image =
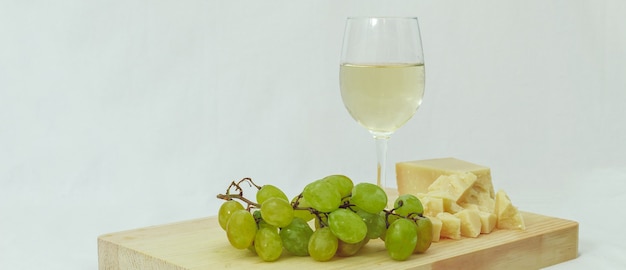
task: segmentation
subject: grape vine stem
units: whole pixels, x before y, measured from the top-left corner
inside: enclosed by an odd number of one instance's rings
[[[260,208],[260,205],[257,203],[250,200],[239,194],[218,194],[216,197],[219,199],[225,200],[229,200],[236,199],[240,200],[246,203],[250,206],[253,206],[257,208]]]
[[[219,199],[228,200],[237,199],[242,201],[246,203],[248,211],[251,207],[260,208],[260,204],[259,204],[248,199],[243,196],[243,190],[240,185],[246,181],[250,186],[254,186],[258,191],[261,187],[253,182],[251,178],[247,177],[237,181],[232,181],[226,190],[226,194],[218,194],[217,197]],[[231,194],[231,188],[233,187],[238,194]]]

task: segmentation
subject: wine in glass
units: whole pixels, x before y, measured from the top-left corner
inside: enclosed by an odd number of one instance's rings
[[[377,174],[377,184],[383,188],[387,188],[386,177],[386,162],[387,142],[391,135],[414,115],[422,101],[425,79],[423,54],[418,22],[417,18],[383,17],[352,17],[347,19],[346,24],[340,62],[340,86],[343,103],[350,114],[358,123],[369,130],[376,142],[378,165]]]

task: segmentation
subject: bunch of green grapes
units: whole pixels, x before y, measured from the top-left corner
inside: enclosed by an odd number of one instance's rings
[[[232,246],[239,249],[248,249],[254,252],[264,261],[276,261],[285,252],[297,256],[308,256],[317,261],[328,261],[336,257],[354,256],[372,239],[382,239],[391,258],[397,260],[405,260],[415,253],[423,253],[429,248],[432,240],[432,224],[428,218],[422,216],[423,208],[418,198],[411,195],[402,195],[395,201],[393,210],[385,210],[388,198],[384,190],[375,184],[361,183],[355,185],[351,179],[343,175],[331,175],[307,184],[301,193],[290,200],[283,191],[272,185],[257,186],[248,177],[237,183],[233,182],[225,195],[221,194],[217,197],[226,200],[219,209],[218,220]],[[257,189],[255,202],[244,197],[241,184],[246,181]],[[234,188],[239,194],[230,194],[230,188]]]
[[[422,216],[423,212],[423,206],[420,201],[416,196],[409,194],[400,195],[395,201],[393,210],[387,212],[387,219],[389,224],[385,236],[385,246],[391,258],[398,260],[406,260],[414,253],[424,253],[430,246],[432,242],[432,222],[426,217]]]

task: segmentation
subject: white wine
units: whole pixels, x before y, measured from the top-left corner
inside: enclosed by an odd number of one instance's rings
[[[343,103],[353,118],[360,124],[375,134],[384,134],[389,135],[406,123],[415,113],[421,104],[424,90],[424,64],[363,65],[344,64],[340,68],[340,86]]]

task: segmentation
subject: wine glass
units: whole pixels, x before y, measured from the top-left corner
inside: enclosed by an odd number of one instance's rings
[[[387,142],[391,135],[414,115],[421,103],[424,90],[425,76],[423,55],[418,20],[414,17],[349,17],[346,22],[340,62],[340,86],[343,103],[350,114],[358,123],[369,130],[376,142],[378,164],[377,173],[377,185],[383,188],[387,188],[386,177],[386,162]]]

